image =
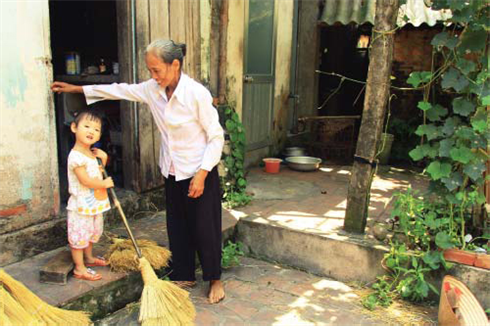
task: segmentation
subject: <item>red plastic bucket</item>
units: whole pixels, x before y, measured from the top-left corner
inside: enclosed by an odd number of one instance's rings
[[[282,159],[274,158],[264,158],[263,160],[265,164],[265,172],[268,173],[279,173],[280,168],[280,164],[282,161]]]

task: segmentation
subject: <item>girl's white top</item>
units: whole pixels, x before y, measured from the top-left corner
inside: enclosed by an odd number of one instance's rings
[[[199,169],[210,171],[219,163],[224,143],[224,132],[219,122],[217,110],[213,107],[211,94],[204,86],[182,73],[178,84],[171,98],[167,99],[165,91],[153,79],[137,84],[116,83],[109,85],[98,85],[82,86],[88,104],[103,100],[126,100],[146,103],[149,107],[161,135],[161,145],[159,159],[159,165],[163,176],[167,178],[170,172],[175,175],[177,181],[192,178]]]
[[[90,178],[102,180],[102,173],[95,157],[89,157],[79,151],[71,150],[68,157],[68,180],[70,197],[68,201],[67,210],[78,212],[79,214],[86,215],[93,215],[102,213],[110,209],[110,204],[106,189],[98,189],[96,190],[86,187],[80,183],[74,171],[75,168],[84,166],[88,175]]]

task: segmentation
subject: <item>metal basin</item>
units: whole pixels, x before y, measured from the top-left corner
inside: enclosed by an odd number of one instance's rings
[[[314,171],[318,169],[322,161],[320,158],[305,156],[296,156],[292,157],[288,157],[285,159],[288,165],[288,167],[294,170],[301,171]]]

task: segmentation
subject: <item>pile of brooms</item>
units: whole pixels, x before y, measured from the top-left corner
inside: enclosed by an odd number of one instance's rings
[[[167,326],[192,325],[195,317],[195,309],[189,297],[189,293],[170,282],[158,279],[152,267],[159,268],[166,266],[170,255],[167,249],[158,247],[155,242],[147,240],[136,241],[130,229],[123,211],[113,189],[109,190],[115,205],[119,212],[131,240],[115,240],[106,256],[113,270],[126,271],[140,269],[144,284],[141,300],[139,319],[143,326]],[[88,325],[92,323],[87,312],[65,310],[51,306],[43,301],[23,285],[0,269],[0,326],[15,326],[19,325],[26,326],[30,325],[35,326],[68,326]],[[107,177],[105,169],[102,174]],[[137,254],[137,260],[133,257]],[[134,248],[129,247],[131,243]]]

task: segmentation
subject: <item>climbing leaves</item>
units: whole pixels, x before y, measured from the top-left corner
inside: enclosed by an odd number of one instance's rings
[[[447,163],[442,163],[439,161],[432,161],[427,168],[427,172],[430,174],[433,180],[438,180],[444,177],[449,177],[452,168],[451,164]]]
[[[460,73],[457,69],[456,69],[452,67],[443,75],[441,85],[444,89],[448,89],[452,88],[456,91],[459,92],[461,91],[468,86],[469,82],[464,75]]]
[[[475,107],[474,103],[469,100],[462,97],[458,97],[453,100],[452,104],[454,113],[461,115],[466,117],[473,113],[475,109]]]

